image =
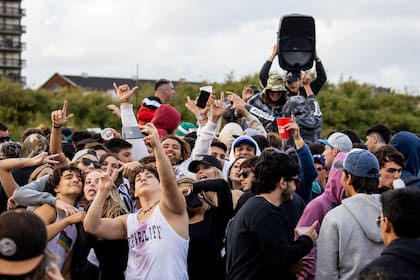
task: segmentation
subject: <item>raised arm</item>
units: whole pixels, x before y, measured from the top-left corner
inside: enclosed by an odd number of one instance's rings
[[[113,85],[116,92],[118,96],[120,103],[120,113],[122,125],[123,134],[123,138],[132,144],[133,159],[138,160],[148,155],[147,149],[143,140],[140,136],[141,136],[140,129],[133,110],[133,106],[130,102],[131,97],[138,88],[138,86],[131,88],[127,85],[121,85],[117,86],[115,82]]]
[[[126,228],[126,220],[128,215],[119,216],[116,218],[102,218],[102,210],[105,202],[110,193],[111,189],[114,187],[111,179],[109,175],[105,174],[100,177],[98,187],[98,191],[96,195],[94,200],[88,210],[85,218],[83,222],[84,227],[85,231],[90,233],[100,238],[112,240],[117,239],[127,239]]]
[[[246,108],[247,103],[241,98],[236,94],[232,92],[227,92],[229,93],[228,97],[227,97],[229,101],[233,102],[233,104],[232,109],[233,109],[237,112],[243,116],[249,128],[255,129],[257,131],[266,138],[266,131],[263,125],[258,118],[251,114]]]
[[[212,95],[209,99],[210,111],[210,118],[204,127],[197,132],[197,137],[196,142],[191,154],[191,158],[194,159],[196,155],[205,154],[210,154],[211,141],[215,138],[219,119],[230,105],[225,104],[224,99],[224,93],[222,92],[219,99],[213,98]]]
[[[58,156],[57,154],[49,156],[46,152],[43,152],[32,158],[11,158],[5,159],[0,161],[0,181],[7,196],[10,197],[14,194],[13,193],[19,185],[15,181],[11,172],[16,169],[34,166],[38,166],[47,163],[59,163],[53,159]]]
[[[50,152],[53,154],[59,154],[58,161],[62,164],[67,164],[68,160],[62,151],[62,135],[61,128],[70,120],[75,116],[72,114],[67,115],[68,102],[65,99],[62,109],[52,111],[51,116],[52,126],[50,140]]]
[[[276,44],[273,47],[272,52],[265,63],[264,64],[259,73],[259,77],[261,85],[264,87],[267,85],[267,82],[269,74],[270,69],[273,61],[277,55],[279,46],[278,43],[274,43]]]
[[[317,95],[320,90],[327,80],[327,76],[323,65],[318,55],[316,55],[315,62],[316,77],[312,82],[311,80],[310,86],[315,96],[316,95]]]
[[[185,197],[179,189],[177,184],[175,175],[171,164],[168,157],[164,152],[160,144],[158,131],[153,124],[149,123],[142,128],[142,131],[148,134],[144,139],[152,146],[156,160],[156,166],[157,170],[160,175],[160,185],[162,194],[160,202],[161,211],[166,216],[180,216],[184,217],[188,220]]]

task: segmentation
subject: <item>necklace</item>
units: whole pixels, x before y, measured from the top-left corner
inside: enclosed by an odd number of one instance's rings
[[[139,215],[143,216],[155,207],[160,201],[159,199],[158,201],[157,201],[151,206],[145,210],[141,209]]]

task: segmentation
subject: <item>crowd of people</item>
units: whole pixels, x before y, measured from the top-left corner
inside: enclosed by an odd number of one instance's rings
[[[365,131],[365,142],[355,130],[331,131],[326,139],[321,139],[322,113],[316,97],[327,78],[320,57],[315,58],[316,78],[312,80],[304,71],[289,71],[283,76],[269,71],[278,51],[277,43],[260,72],[262,91],[255,85],[245,85],[241,95],[231,92],[211,93],[204,109],[197,106],[196,100],[188,98],[184,106],[196,117],[196,124],[183,122],[180,113],[169,104],[176,92],[173,82],[165,79],[156,80],[154,95],[145,98],[136,113],[131,99],[138,88],[114,84],[120,105],[109,106],[121,120],[122,129],[112,128],[112,139],[104,139],[100,134],[74,128],[68,125],[75,116],[68,112],[68,103],[51,112],[51,127],[29,128],[21,133],[21,139],[10,139],[8,125],[0,121],[0,279],[299,279],[418,279],[420,275],[420,188],[420,137],[413,132],[403,131],[392,134],[384,124],[374,124]],[[278,128],[276,118],[289,117],[290,123]],[[290,132],[289,138],[280,138],[279,129]]]

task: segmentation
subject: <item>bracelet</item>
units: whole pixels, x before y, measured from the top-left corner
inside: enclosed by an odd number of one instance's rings
[[[120,103],[128,103],[131,101],[128,99],[124,99],[126,100],[120,100]]]
[[[53,128],[59,129],[63,126],[59,126],[53,125]]]

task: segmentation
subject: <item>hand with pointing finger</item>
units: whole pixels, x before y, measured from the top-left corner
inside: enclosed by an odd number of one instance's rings
[[[74,114],[71,114],[67,115],[68,102],[66,99],[63,104],[63,105],[62,109],[53,111],[51,114],[51,118],[52,124],[54,128],[59,128],[66,124],[66,123],[74,117]]]

